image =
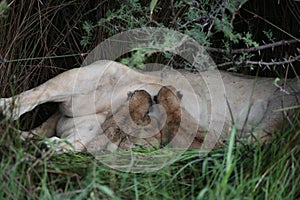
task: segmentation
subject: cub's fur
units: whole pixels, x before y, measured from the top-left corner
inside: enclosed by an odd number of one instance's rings
[[[130,91],[128,94],[129,105],[129,109],[130,117],[132,118],[133,122],[137,124],[138,125],[146,125],[150,123],[150,119],[148,115],[146,114],[150,111],[149,110],[153,103],[150,94],[144,90],[137,90],[132,93]]]
[[[155,103],[161,106],[161,110],[156,113],[156,118],[151,118],[149,112],[153,103],[150,94],[144,90],[137,90],[132,93],[128,93],[128,98],[127,102],[119,107],[116,112],[109,114],[102,126],[103,132],[111,143],[106,146],[104,150],[113,151],[117,149],[128,150],[136,147],[149,148],[158,148],[168,145],[173,147],[184,148],[190,147],[193,148],[201,148],[205,135],[205,131],[201,131],[196,123],[193,123],[192,117],[185,109],[181,107],[181,102],[182,94],[173,87],[171,86],[163,86],[154,98]],[[165,123],[160,131],[158,125],[165,118]]]
[[[128,93],[128,101],[120,106],[115,113],[109,113],[105,121],[102,125],[103,132],[110,141],[105,150],[112,151],[118,149],[128,150],[135,147],[139,146],[144,148],[148,148],[159,147],[159,141],[154,137],[146,137],[147,133],[159,133],[159,130],[155,128],[156,121],[151,124],[151,120],[148,114],[149,109],[152,105],[152,100],[150,94],[144,90],[137,90],[132,93]]]
[[[177,92],[175,88],[171,86],[163,86],[159,91],[157,95],[158,96],[153,97],[157,104],[159,104],[163,106],[165,112],[166,122],[162,130],[161,129],[162,135],[161,133],[162,138],[161,140],[163,145],[167,144],[168,142],[172,140],[178,131],[179,126],[180,128],[181,116],[181,112],[180,101],[182,97],[182,95],[178,92]]]
[[[198,124],[194,123],[194,120],[190,114],[181,106],[181,102],[182,94],[178,91],[172,86],[163,86],[159,91],[157,95],[154,99],[156,103],[162,105],[165,111],[166,117],[166,122],[164,126],[161,131],[161,135],[162,139],[161,140],[163,145],[170,143],[174,147],[179,147],[183,148],[187,147],[191,144],[190,148],[200,148],[204,140],[205,135],[205,131],[199,129]]]

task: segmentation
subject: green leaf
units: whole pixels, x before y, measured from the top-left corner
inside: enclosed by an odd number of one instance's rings
[[[156,5],[158,0],[152,0],[150,4],[150,14],[152,14],[154,9]]]
[[[278,78],[275,78],[274,83],[275,86],[278,86],[278,82],[280,81],[280,78],[276,77]]]

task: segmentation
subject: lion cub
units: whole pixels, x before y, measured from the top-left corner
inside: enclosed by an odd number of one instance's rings
[[[181,102],[182,94],[173,87],[171,86],[163,86],[155,97],[153,102],[149,93],[144,90],[137,90],[129,93],[127,102],[120,106],[115,112],[108,115],[105,121],[101,126],[103,130],[104,135],[109,139],[110,143],[106,146],[106,150],[113,151],[118,149],[127,150],[137,148],[154,149],[166,146],[180,148],[201,148],[205,136],[205,132],[199,130],[198,125],[189,113],[185,109],[181,107]],[[155,106],[155,102],[158,106]]]
[[[158,104],[163,106],[165,113],[166,117],[166,121],[164,126],[161,131],[161,142],[163,146],[169,144],[173,147],[184,148],[188,147],[196,149],[200,149],[205,137],[205,132],[199,129],[198,125],[190,114],[180,105],[181,103],[182,94],[178,91],[172,86],[164,86],[159,90],[158,95],[154,97],[154,101]]]
[[[165,124],[164,125],[161,131],[161,145],[164,146],[170,142],[174,137],[178,131],[179,126],[180,128],[181,116],[181,112],[180,101],[182,97],[181,93],[175,90],[175,88],[171,86],[163,86],[159,91],[157,95],[154,97],[154,101],[158,104],[162,106],[164,110],[160,112],[165,116],[161,117],[162,118],[166,118]]]
[[[111,151],[118,149],[127,150],[135,148],[158,148],[160,144],[156,137],[151,137],[154,135],[159,134],[159,129],[157,128],[155,120],[152,120],[148,114],[149,110],[153,103],[152,99],[149,93],[144,90],[137,90],[132,93],[128,93],[128,100],[124,104],[119,107],[115,113],[109,113],[105,121],[101,126],[103,130],[103,132],[111,143],[107,145],[106,150]]]

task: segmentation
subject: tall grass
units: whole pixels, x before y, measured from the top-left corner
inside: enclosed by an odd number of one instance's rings
[[[38,1],[9,1],[6,3],[10,6],[4,11],[5,16],[0,19],[0,38],[1,44],[0,53],[1,57],[0,68],[0,96],[10,96],[14,93],[17,93],[36,86],[63,71],[72,68],[75,64],[80,65],[83,59],[81,55],[83,53],[79,43],[81,36],[80,32],[83,19],[85,19],[81,11],[90,6],[87,1],[57,1],[51,0],[46,2]],[[9,88],[13,86],[13,90]]]
[[[236,145],[232,142],[224,148],[214,150],[205,157],[200,157],[197,150],[186,151],[176,162],[160,170],[149,173],[138,174],[116,171],[104,165],[90,154],[86,153],[72,153],[58,154],[51,150],[45,151],[38,148],[37,143],[32,141],[27,141],[27,143],[19,146],[15,145],[18,135],[8,128],[7,122],[1,126],[5,131],[1,138],[1,151],[0,174],[1,179],[0,188],[0,199],[295,199],[300,198],[300,148],[299,144],[300,136],[300,131],[285,130],[280,133],[280,137],[276,137],[268,143],[263,145],[253,144],[244,144]]]

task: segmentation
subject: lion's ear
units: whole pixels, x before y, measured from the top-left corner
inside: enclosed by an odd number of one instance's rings
[[[176,94],[179,100],[181,100],[183,96],[180,91],[176,91]]]

